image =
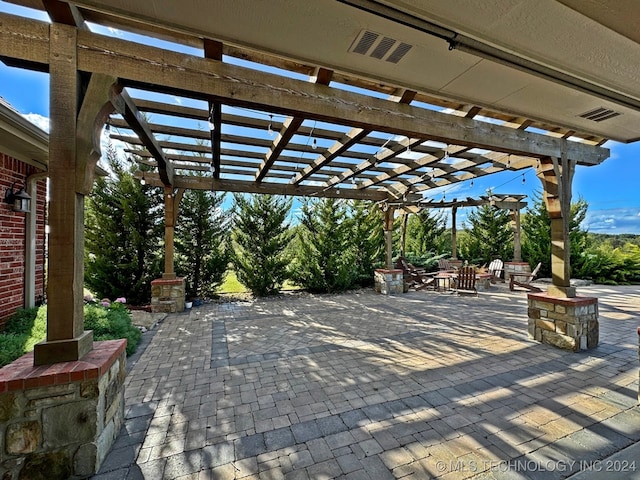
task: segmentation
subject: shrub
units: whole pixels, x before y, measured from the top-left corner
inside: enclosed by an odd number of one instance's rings
[[[46,338],[46,305],[42,307],[18,310],[7,322],[5,328],[0,334],[0,367],[9,364],[26,353],[33,350],[35,344]],[[114,302],[107,307],[100,305],[86,305],[84,309],[85,317],[85,329],[94,330],[94,340],[99,341],[117,339],[127,339],[126,355],[131,355],[136,351],[141,339],[141,333],[139,329],[131,324],[131,318],[130,313],[122,302]]]
[[[115,339],[127,339],[127,344],[126,350],[128,355],[134,354],[141,339],[141,333],[139,329],[131,324],[131,317],[130,313],[123,303],[117,302],[113,302],[107,307],[100,305],[86,305],[84,310],[85,314],[85,329],[89,330],[93,330],[94,340],[99,341]]]

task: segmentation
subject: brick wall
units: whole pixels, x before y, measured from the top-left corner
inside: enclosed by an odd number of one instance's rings
[[[16,188],[24,186],[27,176],[37,172],[36,168],[15,159],[0,152],[0,230],[0,330],[4,324],[7,318],[24,305],[25,253],[26,249],[25,240],[26,218],[27,214],[13,211],[11,205],[4,202],[4,196],[7,190],[15,182]],[[38,199],[37,205],[32,205],[32,212],[36,212],[36,299],[44,297],[44,260],[46,193],[46,180],[37,181]]]

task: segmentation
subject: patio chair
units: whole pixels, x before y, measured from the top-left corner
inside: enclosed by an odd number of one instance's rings
[[[524,288],[533,292],[541,292],[541,289],[531,284],[531,283],[536,277],[541,267],[541,263],[538,263],[534,270],[529,274],[510,274],[510,290],[514,292],[514,287],[517,286]]]
[[[403,257],[399,257],[396,261],[395,268],[403,270],[403,278],[408,287],[416,290],[416,291],[425,289],[429,287],[434,288],[434,281],[433,274],[427,273],[425,269],[416,267],[410,263]]]
[[[438,260],[438,264],[440,272],[443,272],[454,273],[456,270],[451,264],[448,259],[442,259],[442,258]]]
[[[491,275],[491,283],[495,283],[498,281],[502,281],[501,277],[504,265],[502,260],[498,259],[494,259],[490,264],[487,270]]]
[[[457,273],[456,290],[459,295],[469,294],[478,296],[478,293],[475,285],[476,283],[476,275],[475,268],[470,266],[468,266],[459,268]]]

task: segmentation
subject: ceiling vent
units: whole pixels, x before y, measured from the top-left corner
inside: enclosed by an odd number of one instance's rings
[[[583,118],[597,122],[601,122],[615,117],[621,115],[621,113],[602,107],[586,112],[578,116]]]
[[[363,30],[358,35],[352,44],[348,51],[396,64],[410,51],[412,45],[400,41],[371,31]]]

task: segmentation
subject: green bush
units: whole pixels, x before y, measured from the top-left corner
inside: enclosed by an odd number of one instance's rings
[[[33,350],[35,344],[45,339],[46,335],[46,305],[38,308],[24,309],[18,310],[7,322],[4,329],[0,334],[0,367],[9,364],[26,353]],[[127,339],[126,355],[131,355],[136,351],[141,339],[141,333],[139,329],[131,324],[131,315],[123,303],[114,302],[108,307],[100,305],[86,305],[84,310],[85,316],[85,329],[94,331],[94,340],[99,341],[117,339]]]
[[[85,316],[85,329],[89,330],[93,330],[94,340],[99,341],[123,338],[127,340],[127,355],[134,354],[141,339],[141,333],[139,329],[131,324],[131,317],[130,313],[123,303],[113,302],[107,307],[97,304],[86,305],[84,310]]]

